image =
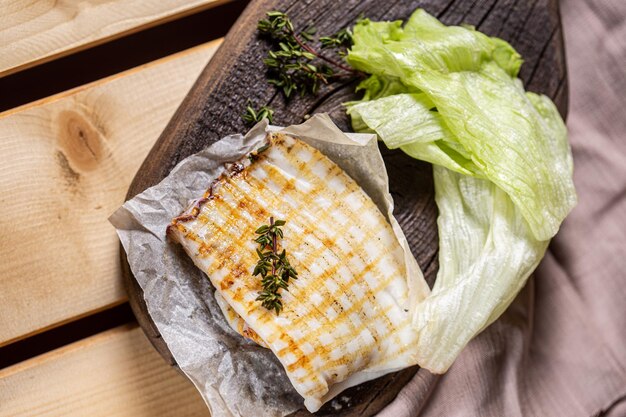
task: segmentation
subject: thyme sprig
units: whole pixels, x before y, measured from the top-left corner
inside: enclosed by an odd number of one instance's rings
[[[353,44],[353,39],[351,29],[347,28],[342,29],[332,36],[328,37],[320,37],[319,41],[320,41],[322,49],[331,48],[350,48]],[[340,50],[339,53],[344,55],[345,51]]]
[[[288,99],[294,92],[298,92],[303,96],[307,94],[316,94],[322,84],[327,84],[337,79],[361,74],[346,64],[320,53],[308,43],[314,40],[315,28],[309,27],[298,33],[290,19],[285,13],[277,11],[267,12],[267,19],[259,20],[258,29],[261,34],[269,38],[274,43],[274,49],[270,50],[264,62],[268,68],[268,82],[280,89]],[[352,37],[350,30],[343,30],[333,36],[319,38],[323,49],[346,47],[350,45]]]
[[[242,116],[243,121],[247,124],[251,125],[260,122],[263,118],[267,118],[270,124],[273,120],[274,110],[267,106],[262,106],[256,111],[252,105],[252,103],[249,99],[245,112]]]
[[[259,159],[259,155],[269,149],[270,145],[270,143],[266,143],[266,144],[260,147],[255,151],[251,152],[248,156],[249,162],[253,163]]]
[[[260,276],[263,289],[256,300],[262,302],[262,306],[269,310],[274,310],[278,316],[283,308],[282,298],[279,289],[287,290],[288,284],[290,278],[297,279],[297,271],[290,265],[284,248],[280,253],[278,250],[278,238],[283,239],[283,232],[281,228],[286,222],[283,220],[275,220],[271,216],[269,225],[264,225],[258,228],[255,232],[258,236],[255,240],[260,246],[256,251],[259,258],[253,272],[253,276]]]

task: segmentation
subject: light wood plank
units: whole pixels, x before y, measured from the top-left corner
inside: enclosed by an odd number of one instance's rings
[[[122,326],[0,371],[0,417],[36,416],[41,417],[63,416],[150,417],[156,416],[165,417],[208,417],[210,413],[200,396],[191,383],[181,374],[167,365],[146,339],[140,328],[133,326]]]
[[[49,328],[125,301],[121,278],[118,239],[107,218],[124,200],[129,184],[142,161],[198,75],[219,45],[216,41],[121,74],[0,115],[0,236],[0,346]]]
[[[6,0],[0,2],[0,77],[104,42],[152,26],[223,3],[226,0],[160,0],[156,1],[134,0],[98,0],[94,1],[76,0],[57,1],[53,0]]]

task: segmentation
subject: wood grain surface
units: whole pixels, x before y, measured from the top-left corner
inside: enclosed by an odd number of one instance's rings
[[[63,323],[125,301],[127,296],[122,287],[117,236],[106,218],[123,202],[127,189],[141,162],[202,69],[219,45],[219,41],[207,44],[21,108],[0,114],[0,188],[2,196],[0,213],[0,346]]]
[[[350,126],[341,103],[357,97],[353,94],[355,83],[335,84],[322,88],[316,97],[296,97],[288,101],[266,82],[263,59],[269,47],[256,33],[256,24],[266,11],[277,9],[288,13],[297,27],[303,28],[311,24],[317,28],[318,34],[332,34],[343,27],[351,26],[361,15],[376,20],[406,19],[416,7],[422,7],[448,24],[470,23],[487,34],[501,37],[510,42],[526,59],[520,75],[528,89],[552,97],[563,115],[567,113],[567,81],[560,18],[556,0],[519,1],[515,0],[437,0],[391,1],[359,0],[337,1],[256,0],[249,5],[226,38],[223,45],[204,71],[172,119],[143,164],[129,189],[128,198],[159,182],[181,160],[228,134],[247,130],[240,118],[248,99],[258,104],[269,104],[276,110],[274,124],[285,125],[302,122],[306,114],[327,111],[341,128],[349,130]],[[437,211],[433,197],[432,173],[429,165],[412,159],[399,152],[381,149],[389,172],[391,192],[396,204],[395,214],[407,236],[412,250],[431,284],[436,276],[438,240],[436,222]],[[369,416],[374,414],[395,397],[398,391],[419,369],[415,367],[360,385],[345,392],[352,399],[351,406],[338,411],[326,406],[316,415]],[[131,305],[141,324],[156,347],[171,364],[176,364],[147,313],[140,289],[125,265]],[[434,384],[437,378],[420,369]],[[310,415],[304,409],[295,414],[301,416]]]
[[[155,417],[209,417],[210,413],[197,391],[187,379],[165,363],[152,347],[140,329],[135,324],[116,328],[0,371],[0,417],[50,417],[54,416],[73,417]]]
[[[77,0],[60,1],[44,0],[34,1],[26,0],[0,1],[0,77],[13,73],[18,71],[106,41],[217,5],[228,0],[162,0],[158,1],[124,0],[93,1]]]

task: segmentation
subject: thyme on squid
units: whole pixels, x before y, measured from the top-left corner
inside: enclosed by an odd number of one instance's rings
[[[278,316],[283,308],[282,298],[279,290],[287,290],[288,285],[290,278],[297,279],[297,271],[290,265],[285,249],[279,252],[278,245],[278,239],[283,239],[283,231],[280,227],[287,223],[283,220],[278,220],[274,221],[274,217],[270,217],[269,225],[263,225],[254,232],[258,235],[254,241],[260,245],[256,251],[259,258],[253,272],[253,276],[260,276],[263,289],[256,300],[262,302],[262,306],[269,310],[274,310]]]

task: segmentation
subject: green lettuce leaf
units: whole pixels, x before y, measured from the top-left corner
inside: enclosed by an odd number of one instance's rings
[[[436,373],[442,373],[446,371],[460,352],[473,337],[500,316],[513,300],[543,257],[549,241],[540,241],[535,238],[523,216],[506,193],[490,181],[461,175],[442,167],[434,166],[435,197],[439,211],[438,226],[440,239],[439,248],[440,268],[431,295],[418,305],[414,312],[414,325],[419,332],[419,339],[416,351],[419,365]]]
[[[349,105],[347,112],[351,116],[353,128],[357,131],[375,131],[390,149],[400,148],[412,157],[443,166],[466,175],[475,175],[482,176],[480,171],[471,160],[470,156],[458,142],[443,121],[441,115],[437,112],[433,102],[424,93],[397,94],[370,101],[356,102]]]
[[[412,15],[403,29],[400,21],[388,22],[373,22],[367,19],[359,21],[353,30],[354,45],[349,52],[347,59],[351,66],[366,73],[400,78],[404,82],[416,73],[435,71],[443,73],[479,70],[485,62],[495,62],[511,76],[516,77],[523,60],[510,44],[500,39],[490,37],[466,26],[447,27],[423,10],[418,8]]]
[[[361,118],[362,122],[385,138],[385,144],[390,148],[394,149],[406,144],[417,142],[433,142],[437,140],[454,140],[453,135],[442,122],[441,117],[435,109],[434,103],[424,93],[399,94],[357,104],[349,108],[348,114]]]
[[[418,364],[434,372],[445,372],[470,339],[500,316],[520,290],[545,253],[549,241],[577,200],[572,178],[573,165],[565,126],[554,104],[547,97],[524,91],[521,81],[515,78],[523,61],[506,41],[487,36],[467,27],[447,27],[422,10],[416,10],[404,27],[395,22],[360,22],[354,29],[354,44],[347,57],[351,65],[372,75],[358,86],[366,93],[361,101],[346,103],[356,131],[374,131],[389,148],[399,148],[412,157],[433,163],[440,240],[439,271],[431,296],[413,307],[414,324],[419,333]]]
[[[428,86],[429,94],[448,127],[486,177],[508,193],[526,220],[537,239],[546,240],[555,235],[562,221],[577,202],[568,161],[569,153],[563,155],[560,143],[567,143],[565,135],[556,138],[550,137],[555,133],[546,124],[543,118],[526,94],[519,80],[513,79],[494,63],[486,63],[479,72],[464,71],[447,74],[434,73],[421,75],[422,87]]]
[[[349,63],[356,68],[381,77],[396,77],[400,83],[424,93],[419,102],[432,103],[444,122],[439,123],[446,134],[441,140],[455,151],[456,166],[449,161],[443,165],[462,173],[478,173],[494,182],[508,193],[528,222],[536,238],[542,240],[551,238],[558,230],[560,224],[576,203],[573,181],[567,170],[568,162],[559,151],[561,145],[554,146],[544,119],[525,92],[520,81],[514,78],[521,64],[519,56],[508,43],[465,27],[446,27],[422,10],[417,10],[402,29],[396,22],[388,23],[362,21],[354,27],[354,45],[347,57]],[[442,163],[441,146],[417,145],[409,149],[412,155],[436,163]],[[375,110],[363,111],[353,102],[355,120],[373,119]],[[402,120],[420,119],[419,130],[428,128],[423,110],[418,117],[416,108],[407,108],[415,114]],[[385,99],[384,106],[393,108],[393,97],[398,95],[397,85]],[[395,146],[403,132],[399,131],[390,141],[390,146]],[[402,141],[403,145],[428,141],[420,139],[410,143],[408,138]],[[395,100],[404,105],[406,97],[398,96]],[[377,132],[384,127],[378,127],[368,126]],[[383,141],[390,132],[382,132]],[[567,143],[564,134],[559,142]],[[464,160],[458,160],[460,155],[474,164]],[[364,99],[371,100],[372,93]]]
[[[368,101],[396,94],[411,93],[418,93],[419,89],[402,83],[398,77],[373,75],[363,81],[357,86],[356,91],[363,91],[364,95],[362,101]]]

